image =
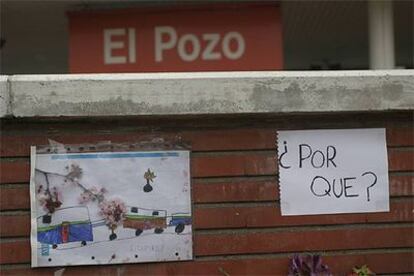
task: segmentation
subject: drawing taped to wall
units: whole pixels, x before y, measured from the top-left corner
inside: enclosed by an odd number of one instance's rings
[[[32,267],[147,262],[187,260],[192,259],[192,228],[190,186],[189,151],[112,152],[76,153],[36,153],[36,148],[32,146],[31,167],[31,185],[32,229],[31,233],[32,255]]]

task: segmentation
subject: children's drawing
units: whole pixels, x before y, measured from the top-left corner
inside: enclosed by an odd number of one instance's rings
[[[117,152],[36,154],[36,149],[32,147],[31,203],[32,207],[32,266],[52,266],[142,262],[192,260],[192,228],[189,169],[189,151]],[[147,182],[138,189],[136,183],[142,183],[142,176]],[[156,185],[152,186],[156,177]]]

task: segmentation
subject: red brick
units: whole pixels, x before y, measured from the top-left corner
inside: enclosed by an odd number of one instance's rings
[[[387,145],[390,146],[414,146],[414,129],[410,127],[402,127],[400,128],[388,128],[386,129],[386,133]]]
[[[197,229],[207,229],[242,228],[251,228],[274,227],[289,226],[312,225],[357,224],[385,222],[410,222],[414,221],[414,212],[413,214],[414,204],[410,201],[397,202],[390,203],[390,212],[355,214],[347,214],[300,216],[281,216],[280,209],[277,202],[272,206],[248,207],[237,207],[195,208],[194,215],[195,225]]]
[[[0,215],[0,237],[4,237],[29,236],[31,227],[30,222],[30,215],[26,214],[21,214],[23,215]]]
[[[133,132],[106,134],[92,134],[72,133],[67,129],[59,130],[59,134],[9,135],[2,135],[0,138],[0,156],[5,157],[15,157],[30,156],[30,145],[46,145],[50,139],[66,144],[96,143],[102,141],[111,141],[115,143],[127,143],[152,140],[152,139],[161,137],[167,140],[188,142],[192,145],[192,149],[196,151],[246,150],[253,150],[274,149],[276,140],[276,129],[269,128],[255,129],[244,129],[201,130],[187,131],[141,132]],[[414,146],[414,133],[413,128],[404,127],[398,128],[387,128],[386,133],[388,146]]]
[[[195,242],[195,254],[198,256],[209,256],[235,254],[270,253],[287,252],[310,251],[344,250],[349,249],[362,249],[412,247],[414,246],[413,227],[397,228],[389,228],[385,227],[379,228],[328,230],[316,230],[284,232],[263,232],[240,234],[210,234],[196,235]]]
[[[392,175],[394,176],[390,176],[389,182],[390,186],[390,194],[393,196],[414,196],[414,175]]]
[[[275,153],[261,153],[248,153],[227,155],[205,156],[200,156],[192,158],[192,176],[195,177],[228,176],[242,176],[265,175],[275,174],[277,170],[276,159]]]
[[[30,197],[29,186],[26,186],[22,187],[9,187],[5,188],[1,187],[0,190],[0,210],[10,210],[25,209],[29,209],[30,207]]]
[[[392,171],[414,171],[414,151],[402,150],[389,150],[388,152],[389,166],[389,170]]]
[[[23,160],[17,159],[19,160],[1,160],[0,163],[0,183],[17,183],[28,182],[30,178],[30,163],[28,159],[21,159]]]
[[[272,201],[279,198],[278,186],[276,182],[276,176],[273,181],[262,181],[264,180],[254,181],[245,181],[210,183],[201,183],[197,181],[193,181],[193,186],[192,188],[193,192],[192,196],[195,203],[233,202],[263,201]]]
[[[31,252],[30,241],[28,240],[18,240],[20,241],[2,242],[0,244],[0,264],[9,264],[26,263],[30,262],[31,258]]]

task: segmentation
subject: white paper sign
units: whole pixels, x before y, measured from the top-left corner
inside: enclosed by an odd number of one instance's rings
[[[346,213],[375,212],[389,211],[388,159],[384,129],[346,129],[342,130],[320,130],[278,131],[278,150],[281,211],[282,215],[300,215]]]
[[[32,147],[31,174],[32,266],[54,266],[125,263],[188,260],[192,259],[192,227],[190,189],[189,151],[118,152],[36,154],[36,149]]]

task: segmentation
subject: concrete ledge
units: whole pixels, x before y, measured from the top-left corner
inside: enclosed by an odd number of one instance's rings
[[[298,72],[234,72],[188,73],[124,74],[50,75],[26,75],[4,76],[0,77],[0,117],[8,117],[111,116],[169,115],[236,114],[263,113],[350,112],[381,111],[401,111],[414,109],[414,70],[388,70],[386,71],[326,71]]]
[[[0,76],[0,118],[3,117],[4,117],[11,113],[10,108],[10,91],[8,85],[8,77],[6,76]]]

